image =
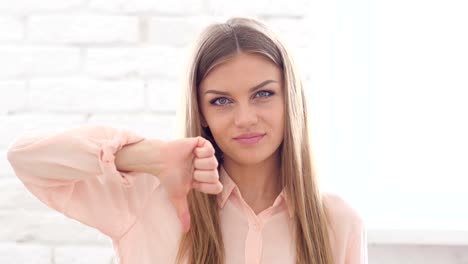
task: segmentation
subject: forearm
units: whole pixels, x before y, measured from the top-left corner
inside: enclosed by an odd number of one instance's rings
[[[9,147],[7,151],[7,157],[17,176],[25,183],[46,187],[63,185],[87,179],[103,173],[102,168],[100,164],[106,167],[113,155],[112,151],[122,145],[126,146],[135,145],[139,142],[144,141],[143,137],[129,131],[103,126],[82,126],[60,131],[53,131],[41,133],[33,131],[20,135]]]
[[[163,153],[162,149],[165,143],[163,141],[155,139],[146,139],[137,143],[131,144],[125,146],[116,153],[115,157],[115,161],[116,167],[119,171],[124,172],[141,172],[150,173],[156,176],[161,167],[161,160]]]

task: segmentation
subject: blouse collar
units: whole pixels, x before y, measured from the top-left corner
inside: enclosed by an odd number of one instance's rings
[[[219,207],[223,208],[227,201],[230,196],[234,193],[240,196],[240,192],[236,184],[228,174],[222,165],[220,165],[220,171],[219,176],[220,181],[223,185],[223,191],[217,195],[217,199]],[[282,198],[285,201],[288,212],[290,218],[293,218],[294,214],[293,209],[289,202],[288,196],[286,191],[283,187],[283,189],[274,203],[273,206],[275,206],[280,203]]]

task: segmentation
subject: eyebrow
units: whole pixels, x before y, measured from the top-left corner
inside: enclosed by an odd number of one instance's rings
[[[267,80],[249,89],[249,93],[251,93],[257,90],[270,83],[277,83],[277,81],[273,80]],[[228,94],[230,93],[221,91],[215,90],[208,90],[203,94],[207,95],[206,94],[210,93],[222,95],[230,95]]]

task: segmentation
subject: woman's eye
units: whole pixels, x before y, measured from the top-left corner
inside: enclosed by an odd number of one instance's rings
[[[219,98],[217,98],[211,101],[210,103],[213,105],[224,105],[228,103],[230,101],[227,98],[223,97]]]
[[[210,102],[211,105],[216,105],[221,106],[229,104],[231,102],[228,98],[224,97],[217,97],[219,98],[212,99]],[[265,98],[274,95],[274,92],[265,90],[264,90],[256,93],[254,97],[257,98]]]
[[[256,95],[255,97],[267,97],[273,95],[273,92],[269,91],[259,91]]]

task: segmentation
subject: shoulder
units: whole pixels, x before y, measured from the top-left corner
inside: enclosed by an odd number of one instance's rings
[[[344,217],[350,220],[355,220],[357,221],[361,219],[361,216],[354,206],[352,205],[341,196],[337,194],[329,192],[323,192],[321,195],[323,204],[328,213],[336,217]]]
[[[360,233],[364,228],[364,221],[361,215],[357,209],[342,197],[337,194],[328,192],[322,192],[322,201],[329,220],[329,224],[334,231],[335,232],[342,235],[350,235],[354,233]]]

